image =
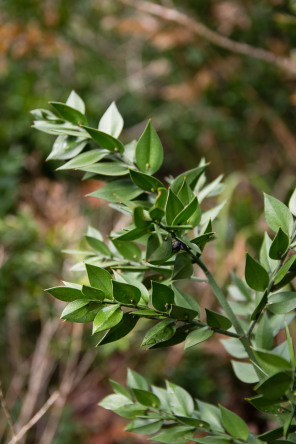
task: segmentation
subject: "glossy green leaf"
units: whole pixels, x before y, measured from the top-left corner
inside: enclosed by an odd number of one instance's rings
[[[211,327],[218,328],[225,330],[228,330],[232,325],[231,321],[229,319],[222,315],[211,310],[206,308],[205,310],[206,312],[206,320],[207,324]]]
[[[144,208],[140,206],[139,206],[134,209],[133,216],[134,223],[137,228],[147,230],[148,232],[148,229],[151,225],[151,219],[147,217],[144,211]]]
[[[276,285],[282,281],[290,269],[293,265],[296,259],[296,255],[292,256],[284,263],[284,264],[277,273],[274,280],[274,284]]]
[[[113,327],[118,324],[121,320],[123,316],[123,313],[119,305],[110,305],[112,306],[107,306],[101,309],[97,314],[94,320],[93,325],[93,334],[102,331],[107,330]]]
[[[66,135],[61,135],[56,138],[54,143],[53,148],[51,152],[47,158],[48,161],[53,159],[57,160],[61,160],[70,159],[78,155],[84,148],[87,144],[87,142],[84,138],[78,137],[73,137]]]
[[[71,302],[66,306],[61,315],[61,319],[67,320],[73,322],[75,322],[85,315],[87,312],[87,306],[89,302],[90,301],[80,300],[76,300]]]
[[[274,353],[260,350],[254,350],[253,352],[259,364],[264,371],[265,373],[270,375],[276,373],[280,370],[290,370],[291,368],[291,364],[285,358]]]
[[[152,303],[155,308],[160,311],[167,311],[171,308],[170,307],[174,302],[174,293],[172,289],[171,289],[166,285],[153,281],[152,282]]]
[[[126,397],[131,400],[132,400],[132,397],[130,392],[129,389],[123,386],[116,381],[109,379],[110,384],[111,384],[113,389],[115,393],[120,394]]]
[[[172,285],[172,288],[174,292],[175,298],[175,305],[186,308],[188,308],[197,312],[200,314],[200,309],[199,305],[195,299],[191,296],[178,288],[174,285]]]
[[[199,438],[194,438],[191,440],[200,444],[230,444],[230,438],[218,436],[205,436],[207,437]]]
[[[142,415],[144,415],[147,408],[144,406],[140,404],[136,403],[133,404],[125,405],[113,411],[115,413],[120,416],[129,419],[134,419]]]
[[[232,356],[236,358],[241,359],[247,358],[247,354],[243,346],[239,340],[235,338],[231,338],[229,339],[221,339],[220,341],[223,345],[227,352]]]
[[[52,134],[57,136],[62,135],[67,137],[69,136],[73,136],[79,138],[88,138],[87,134],[84,130],[77,126],[70,123],[63,123],[65,124],[57,123],[52,123],[41,121],[35,121],[33,127],[40,131],[44,132],[48,134]],[[69,156],[71,157],[66,157],[69,158],[74,156]]]
[[[74,301],[78,299],[83,299],[83,297],[82,293],[80,289],[64,286],[60,287],[55,287],[44,290],[48,292],[57,299],[62,300],[60,301],[70,302]]]
[[[89,264],[85,264],[86,269],[91,286],[97,288],[102,291],[107,299],[113,299],[112,277],[111,276],[109,272],[102,268]]]
[[[268,310],[275,314],[285,314],[295,309],[296,307],[296,292],[281,292],[269,296],[268,301]]]
[[[139,434],[153,434],[159,431],[162,425],[163,421],[162,420],[154,419],[142,418],[138,418],[134,420],[124,429],[127,431]]]
[[[158,442],[172,444],[172,442],[175,444],[181,444],[186,443],[191,440],[192,437],[194,433],[194,428],[193,428],[189,426],[173,426],[148,439]]]
[[[233,369],[234,372],[237,378],[241,381],[245,383],[252,384],[258,382],[258,376],[252,364],[249,363],[236,361],[232,360],[231,362]]]
[[[72,90],[66,102],[66,105],[70,106],[70,107],[75,109],[79,111],[83,114],[85,114],[85,106],[84,102],[78,94],[73,90]]]
[[[141,294],[140,290],[136,287],[132,285],[125,283],[114,281],[113,282],[113,293],[114,299],[123,304],[130,304],[137,305],[141,297]]]
[[[194,402],[190,394],[185,390],[181,387],[169,381],[166,381],[167,390],[170,396],[171,407],[174,414],[181,416],[187,416],[191,417],[193,413],[194,409]]]
[[[245,441],[247,440],[249,433],[247,424],[237,415],[224,407],[220,405],[220,413],[221,411],[222,422],[227,432],[232,436],[238,439]]]
[[[290,333],[289,328],[286,322],[285,324],[285,330],[287,341],[289,353],[291,363],[292,367],[295,367],[295,352],[293,342],[293,340]]]
[[[149,237],[147,242],[146,257],[146,261],[152,264],[161,264],[167,260],[172,254],[172,239],[170,235],[162,235],[158,236],[156,233],[152,233]]]
[[[290,198],[289,203],[289,209],[294,216],[296,217],[296,188],[295,188]]]
[[[101,132],[106,133],[116,138],[120,135],[123,128],[124,122],[122,117],[118,110],[117,106],[116,106],[115,102],[112,102],[101,118],[99,123],[98,128]]]
[[[287,250],[289,245],[289,238],[285,232],[280,228],[279,228],[275,237],[272,242],[271,247],[270,245],[269,256],[270,258],[275,260],[279,260]]]
[[[78,168],[80,170],[104,176],[124,176],[128,174],[129,172],[127,166],[120,162],[116,162],[112,161],[114,162],[103,162],[97,163],[93,165],[89,165]]]
[[[273,375],[267,379],[256,386],[255,389],[257,393],[263,395],[267,399],[271,400],[275,400],[281,398],[290,387],[292,381],[292,377],[290,373],[280,372]]]
[[[174,220],[179,214],[183,209],[183,205],[176,195],[172,190],[173,189],[169,189],[168,195],[165,212],[166,220],[167,224],[170,225],[172,224]]]
[[[199,166],[190,170],[187,171],[181,174],[175,178],[171,184],[171,188],[174,193],[177,194],[180,190],[183,184],[185,179],[192,190],[194,190],[196,184],[198,180],[201,175],[205,170],[209,164],[204,164],[206,165]]]
[[[125,241],[119,240],[115,238],[115,239],[111,240],[117,250],[120,254],[122,256],[130,261],[134,262],[138,262],[141,260],[141,256],[142,254],[140,248],[135,244],[129,241]]]
[[[160,406],[160,401],[158,397],[154,394],[148,391],[140,389],[133,389],[133,393],[137,401],[138,402],[148,407],[159,408]]]
[[[215,234],[214,232],[210,232],[199,236],[195,238],[190,240],[190,242],[198,246],[202,250],[208,242],[209,242],[215,239]]]
[[[191,202],[187,205],[185,207],[175,218],[172,223],[174,225],[181,225],[186,223],[194,225],[198,225],[200,221],[201,217],[201,210],[198,203],[197,197],[195,196]]]
[[[129,241],[136,240],[145,235],[146,233],[146,229],[144,229],[136,227],[133,225],[132,227],[128,228],[125,229],[120,232],[116,233],[116,237],[113,237],[113,239],[124,241]]]
[[[102,241],[96,238],[89,236],[85,236],[85,238],[91,248],[105,256],[109,257],[112,256],[109,247]]]
[[[102,147],[112,152],[118,152],[123,153],[124,151],[124,146],[119,140],[112,136],[106,133],[84,125],[82,125],[82,128],[84,128],[94,141]]]
[[[129,388],[133,389],[148,390],[149,388],[148,384],[145,378],[134,370],[128,369],[127,378],[127,384]]]
[[[65,120],[75,125],[87,124],[87,120],[84,114],[82,113],[78,110],[70,106],[63,103],[57,102],[49,102],[58,112],[61,117]]]
[[[267,194],[264,194],[264,205],[265,217],[268,224],[273,231],[277,232],[280,227],[287,235],[291,235],[293,228],[293,217],[288,207],[277,199]]]
[[[158,190],[158,194],[153,207],[149,210],[150,217],[154,220],[161,220],[165,213],[165,209],[167,198],[167,196],[168,192],[166,188],[159,188]]]
[[[245,278],[247,283],[249,287],[257,291],[263,291],[267,288],[269,281],[269,277],[267,272],[264,267],[260,264],[247,253],[246,255],[245,274]]]
[[[176,330],[176,327],[172,319],[166,319],[159,322],[150,329],[146,334],[142,342],[141,346],[150,346],[156,344],[156,343],[165,341],[171,338],[174,334]]]
[[[140,170],[145,173],[152,175],[161,167],[163,160],[163,150],[161,142],[150,120],[147,125],[136,146],[136,163]]]
[[[147,317],[156,317],[165,318],[160,314],[162,313],[158,313],[151,309],[141,309],[139,310],[132,311],[129,313],[134,314],[138,315],[136,316]]]
[[[193,192],[188,183],[186,178],[185,177],[183,183],[177,194],[178,199],[180,200],[183,205],[184,206],[188,205],[193,199],[195,196]]]
[[[199,401],[197,401],[200,413],[200,418],[210,424],[212,430],[217,431],[224,432],[224,427],[223,429],[222,423],[220,409],[214,405],[198,400]]]
[[[264,237],[260,250],[260,262],[267,271],[273,271],[277,265],[277,261],[270,258],[269,253],[272,242],[272,241],[267,233],[265,231],[264,236]]]
[[[103,291],[100,290],[96,288],[90,287],[92,286],[83,285],[82,288],[82,292],[85,297],[86,298],[91,301],[103,301],[105,296]]]
[[[109,330],[107,332],[103,337],[97,344],[98,346],[117,341],[118,340],[124,337],[130,333],[136,325],[139,318],[129,313],[124,313],[122,318],[120,322]]]
[[[78,155],[73,158],[57,169],[57,170],[76,169],[91,165],[97,162],[98,162],[109,154],[109,152],[105,150],[99,149],[88,151],[86,152]]]
[[[192,347],[208,339],[212,336],[214,332],[210,329],[207,327],[202,327],[197,329],[190,332],[187,337],[185,341],[185,349]]]
[[[192,276],[193,272],[193,268],[192,259],[190,255],[186,252],[182,252],[184,253],[179,253],[177,254],[175,259],[173,273],[172,278],[173,280],[190,278]]]
[[[187,325],[180,326],[182,327],[177,328],[175,334],[169,339],[165,341],[156,344],[150,347],[150,349],[162,348],[167,347],[171,347],[175,345],[179,344],[185,341],[186,338],[190,331],[193,328]]]
[[[163,188],[163,184],[157,179],[154,177],[147,174],[142,173],[135,170],[130,169],[129,171],[132,181],[140,188],[146,191],[151,192],[156,192],[159,188]]]
[[[126,179],[119,179],[113,181],[93,192],[88,195],[94,197],[95,197],[111,202],[119,202],[127,200],[132,200],[138,196],[143,192],[139,188],[134,185],[130,180]]]
[[[122,394],[111,394],[106,397],[98,404],[99,406],[109,410],[115,410],[119,408],[127,405],[132,404],[132,400]]]
[[[257,326],[255,337],[256,346],[259,348],[269,350],[272,348],[273,344],[273,328],[270,322],[270,320],[267,314],[268,313],[264,313],[259,322]]]
[[[196,318],[199,314],[199,312],[186,308],[175,305],[172,305],[170,308],[169,313],[170,317],[171,317],[178,320],[185,321],[191,321]]]

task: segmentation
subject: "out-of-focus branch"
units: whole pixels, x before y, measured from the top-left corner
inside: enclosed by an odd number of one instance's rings
[[[248,56],[269,63],[294,76],[296,75],[296,65],[289,57],[279,56],[265,49],[254,47],[248,44],[234,41],[225,36],[218,33],[212,30],[200,22],[175,9],[170,8],[149,2],[129,0],[121,0],[121,2],[138,10],[158,17],[165,21],[172,22],[191,30],[194,33],[200,37],[207,40],[213,44],[228,50],[232,52]]]
[[[5,397],[2,388],[2,384],[0,379],[0,401],[3,411],[12,434],[15,443],[19,442],[18,441],[15,430],[13,421],[6,403]]]
[[[10,440],[8,444],[16,444],[28,431],[31,428],[38,422],[47,411],[56,401],[59,398],[60,394],[58,391],[55,391],[37,413],[31,418],[29,422],[22,427],[14,437]]]

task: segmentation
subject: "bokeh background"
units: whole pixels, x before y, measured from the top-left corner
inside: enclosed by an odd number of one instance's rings
[[[60,284],[61,279],[74,281],[80,277],[69,271],[74,262],[72,256],[61,252],[87,247],[81,239],[88,223],[108,233],[118,221],[109,208],[83,196],[94,187],[90,181],[81,182],[77,173],[54,172],[59,162],[45,162],[53,141],[52,137],[32,130],[29,110],[46,106],[49,100],[64,101],[73,88],[86,100],[88,117],[94,124],[114,99],[125,120],[124,142],[139,137],[148,117],[152,118],[161,138],[165,151],[165,164],[161,171],[163,176],[191,168],[203,157],[210,161],[209,180],[225,173],[227,204],[216,227],[219,239],[207,251],[208,260],[222,286],[227,285],[230,270],[234,268],[242,274],[246,247],[255,253],[260,244],[265,223],[262,217],[262,190],[286,202],[296,183],[296,4],[295,0],[165,0],[157,2],[158,10],[150,1],[79,0],[2,0],[0,7],[0,296],[0,371],[2,392],[16,429],[21,429],[58,389],[58,398],[20,442],[50,444],[96,444],[144,443],[147,439],[124,432],[124,420],[97,407],[97,403],[109,392],[108,377],[124,382],[128,365],[157,384],[168,378],[190,390],[191,394],[210,402],[222,402],[244,416],[254,432],[264,431],[270,424],[246,405],[242,398],[249,395],[249,389],[233,378],[229,359],[216,336],[206,346],[185,353],[177,346],[168,351],[143,352],[138,350],[139,340],[137,333],[129,339],[97,349],[92,346],[89,329],[80,325],[67,325],[59,320],[60,306],[42,289]],[[0,414],[0,442],[5,444],[10,436],[5,417]],[[231,42],[249,43],[248,55],[237,52]],[[256,48],[263,48],[271,60],[256,57]],[[214,303],[206,287],[200,298]],[[216,44],[207,40],[208,29],[214,31]],[[220,45],[226,40],[231,44],[229,50]],[[178,11],[190,18],[186,24]],[[194,23],[202,24],[198,33]]]

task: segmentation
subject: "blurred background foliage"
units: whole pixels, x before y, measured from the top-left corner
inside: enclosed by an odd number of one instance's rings
[[[232,268],[242,273],[246,247],[257,249],[265,222],[261,218],[263,190],[286,202],[295,184],[296,146],[295,128],[296,74],[250,55],[242,55],[213,44],[190,28],[167,19],[165,12],[155,15],[140,10],[144,2],[133,1],[130,7],[124,1],[96,0],[83,1],[75,0],[2,0],[0,14],[0,128],[1,150],[0,175],[0,348],[0,367],[3,390],[18,431],[46,401],[56,387],[60,392],[58,400],[20,442],[49,444],[86,443],[143,443],[145,439],[122,433],[123,422],[95,406],[108,391],[107,376],[124,382],[127,365],[150,376],[154,384],[166,377],[190,390],[193,395],[212,402],[222,401],[233,407],[234,401],[248,395],[245,388],[232,379],[229,361],[217,342],[212,341],[206,350],[195,350],[185,354],[176,346],[163,359],[163,351],[139,352],[137,338],[97,350],[93,349],[89,331],[63,324],[57,319],[60,308],[43,290],[70,276],[71,260],[60,251],[86,245],[79,241],[88,222],[108,232],[118,221],[108,208],[83,196],[94,187],[91,181],[80,182],[77,174],[53,171],[59,164],[43,162],[50,150],[51,138],[31,130],[29,110],[45,106],[49,100],[64,101],[73,88],[86,100],[88,117],[95,124],[112,100],[116,100],[126,124],[124,142],[138,137],[150,115],[162,140],[166,155],[162,175],[175,174],[196,164],[203,155],[210,162],[209,179],[226,173],[228,203],[216,228],[218,239],[207,251],[208,260],[223,284]],[[296,58],[296,0],[164,0],[156,3],[162,7],[180,11],[230,40],[246,43],[292,61]],[[267,421],[252,418],[253,413],[237,400],[237,409],[257,431],[263,431]],[[0,442],[5,442],[9,433],[3,416],[0,420]],[[233,398],[227,399],[225,387],[230,387]],[[211,298],[209,291],[203,288],[203,298]],[[213,371],[218,358],[221,365]]]

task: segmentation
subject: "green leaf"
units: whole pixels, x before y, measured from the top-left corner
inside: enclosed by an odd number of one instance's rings
[[[185,223],[191,224],[194,225],[198,225],[200,221],[201,217],[201,210],[198,203],[197,197],[195,196],[191,202],[187,205],[185,207],[175,218],[172,223],[174,224],[172,225],[181,225]]]
[[[291,235],[293,230],[293,217],[288,207],[280,201],[273,197],[267,194],[264,194],[265,217],[268,224],[273,231],[277,232],[280,226],[287,235]]]
[[[289,328],[286,322],[285,324],[285,330],[287,341],[289,353],[291,363],[292,367],[295,367],[295,353],[294,349],[293,340],[290,334]]]
[[[132,400],[127,397],[121,394],[111,394],[106,397],[98,404],[99,406],[109,410],[115,410],[119,408],[127,405],[132,404]]]
[[[241,359],[247,358],[247,354],[243,346],[239,340],[235,338],[231,338],[229,339],[221,339],[220,341],[223,345],[227,352],[232,356],[236,358]]]
[[[206,165],[199,166],[183,173],[178,176],[174,180],[171,184],[171,188],[174,193],[177,194],[180,190],[184,182],[184,179],[186,179],[187,183],[193,191],[198,180],[201,175],[205,170],[209,164],[204,164]]]
[[[120,322],[123,316],[123,313],[119,305],[110,305],[112,306],[107,306],[101,309],[97,314],[94,320],[93,325],[93,334],[102,331],[107,330],[116,325]]]
[[[117,382],[111,379],[109,379],[110,384],[111,384],[113,389],[115,393],[120,394],[126,397],[131,400],[132,400],[132,397],[130,392],[129,389],[123,386]]]
[[[129,172],[127,166],[122,163],[112,161],[114,162],[101,162],[93,165],[89,165],[82,167],[79,168],[79,170],[105,176],[124,176],[128,174]]]
[[[282,293],[277,293],[269,296],[268,301],[268,310],[275,314],[285,314],[295,309],[296,307],[296,292],[280,292]]]
[[[117,106],[116,106],[115,102],[112,102],[111,104],[105,112],[100,120],[98,128],[101,132],[106,133],[116,138],[120,135],[124,125],[124,122],[122,117],[118,110]]]
[[[161,319],[165,317],[151,309],[141,309],[139,310],[131,311],[130,313],[138,316],[145,317],[160,317]]]
[[[193,428],[189,426],[173,426],[148,439],[158,442],[171,444],[172,442],[175,444],[181,444],[186,443],[191,440],[192,437],[194,433],[194,428]]]
[[[245,383],[252,384],[258,382],[258,377],[254,368],[252,364],[248,363],[231,360],[231,365],[232,363],[233,370],[237,378],[241,381]]]
[[[259,364],[266,374],[270,375],[276,373],[280,370],[290,370],[291,368],[291,364],[285,359],[283,357],[273,353],[259,350],[254,350],[253,352]]]
[[[161,142],[150,120],[147,125],[136,146],[136,163],[140,170],[145,173],[152,175],[161,167],[163,160],[163,150]]]
[[[229,319],[222,315],[211,310],[206,308],[205,310],[206,312],[206,321],[209,326],[215,328],[223,329],[224,330],[228,330],[232,325],[231,321]]]
[[[57,137],[54,143],[53,148],[46,160],[50,160],[54,159],[59,160],[70,159],[79,154],[84,148],[87,144],[87,142],[84,138],[78,137],[70,137],[66,135],[61,135]]]
[[[170,347],[181,343],[185,341],[186,338],[192,327],[191,327],[187,325],[180,326],[182,327],[177,328],[175,334],[169,339],[165,341],[156,344],[149,348],[152,349]]]
[[[107,332],[103,337],[97,344],[97,346],[102,345],[109,343],[114,342],[124,337],[130,333],[136,325],[139,318],[129,313],[124,313],[122,318],[120,322],[109,330]]]
[[[85,265],[89,280],[91,286],[99,289],[104,293],[106,298],[109,299],[113,299],[112,277],[111,276],[105,269],[89,264],[85,264]]]
[[[153,281],[152,282],[152,303],[154,307],[158,310],[163,312],[168,311],[170,307],[174,302],[174,293],[172,289],[171,289],[166,285]]]
[[[296,259],[296,255],[292,256],[284,263],[284,264],[277,273],[274,280],[274,285],[276,285],[281,282],[288,272],[294,263]]]
[[[82,113],[78,110],[70,106],[63,103],[57,102],[49,102],[58,112],[61,117],[65,120],[75,125],[87,124],[87,120],[83,113]]]
[[[124,146],[119,140],[112,136],[106,133],[84,125],[82,125],[82,128],[84,128],[94,141],[101,146],[106,149],[112,152],[118,152],[123,153],[124,151]]]
[[[192,440],[200,444],[230,444],[230,437],[212,436],[205,436],[207,437],[199,438],[193,438]]]
[[[118,415],[128,419],[133,419],[145,414],[145,412],[147,408],[146,407],[136,403],[128,405],[125,405],[113,411]]]
[[[138,418],[134,420],[124,429],[127,431],[139,434],[153,434],[159,431],[162,425],[163,421],[158,419],[156,419]]]
[[[264,267],[269,272],[274,270],[278,262],[270,258],[269,253],[272,242],[268,234],[265,231],[264,236],[264,237],[260,251],[260,262]]]
[[[133,370],[129,369],[128,368],[127,379],[127,384],[129,388],[133,389],[148,390],[149,388],[148,384],[145,378],[141,375]]]
[[[232,436],[238,439],[245,441],[247,440],[249,433],[247,425],[239,416],[227,409],[220,405],[220,410],[223,424],[227,432]]]
[[[190,240],[190,242],[198,246],[202,250],[207,243],[215,239],[215,234],[214,232],[210,232],[199,236],[195,238]]]
[[[82,292],[85,297],[90,301],[103,301],[104,299],[104,295],[103,291],[99,290],[100,289],[95,288],[85,285],[83,285],[82,288]]]
[[[151,192],[156,192],[159,188],[163,188],[163,185],[159,180],[152,176],[130,169],[129,171],[132,181],[140,188],[146,191]]]
[[[260,264],[247,253],[246,255],[245,274],[245,278],[247,283],[249,287],[257,291],[263,291],[267,288],[269,281],[269,277],[267,272],[264,267]]]
[[[136,287],[132,285],[125,283],[114,281],[113,282],[113,293],[114,299],[123,304],[130,304],[137,305],[140,300],[141,296],[141,294],[140,290]]]
[[[264,349],[269,350],[272,348],[273,344],[273,328],[270,322],[270,320],[267,314],[268,313],[264,313],[257,327],[256,333],[255,335],[256,347]]]
[[[148,231],[148,229],[151,225],[151,220],[147,218],[144,212],[144,208],[140,206],[139,206],[134,209],[133,217],[135,226],[140,229],[143,229]]]
[[[289,238],[285,232],[280,228],[279,228],[277,233],[271,244],[269,252],[269,257],[272,259],[279,260],[287,250],[289,246]]]
[[[136,399],[139,403],[148,407],[156,408],[160,408],[160,401],[158,397],[154,394],[148,391],[140,389],[133,389],[133,393]]]
[[[85,106],[84,102],[78,94],[73,90],[72,90],[66,102],[66,105],[79,111],[83,114],[85,114]]]
[[[137,187],[129,180],[125,179],[118,179],[120,180],[115,180],[102,187],[95,191],[89,194],[88,196],[96,197],[110,202],[119,202],[133,199],[140,195],[143,192]]]
[[[190,394],[185,390],[181,387],[169,381],[166,381],[167,390],[170,396],[171,407],[173,412],[175,415],[191,417],[193,413],[194,409],[194,402]]]
[[[142,254],[140,248],[135,244],[129,241],[125,241],[119,240],[115,238],[115,239],[111,240],[117,250],[120,254],[122,256],[130,261],[134,262],[138,262],[141,260],[141,256]]]
[[[168,195],[165,212],[166,217],[166,221],[168,225],[171,225],[175,219],[183,209],[183,205],[176,195],[172,190],[173,189],[169,189]]]
[[[58,299],[65,302],[70,302],[74,301],[78,299],[83,299],[83,296],[81,290],[79,289],[74,288],[65,286],[66,287],[61,286],[63,287],[55,287],[44,290],[48,292],[50,292],[49,293],[57,299]]]
[[[289,201],[289,209],[294,216],[296,217],[296,187],[293,192]]]
[[[154,220],[161,220],[165,213],[165,208],[167,199],[167,195],[168,193],[166,188],[159,188],[158,190],[158,194],[153,207],[149,210],[150,217]]]
[[[174,334],[176,330],[176,327],[172,319],[166,319],[159,322],[147,332],[142,342],[141,346],[150,346],[156,344],[156,343],[165,341],[171,338]]]
[[[105,150],[100,149],[96,149],[78,155],[57,169],[57,170],[76,169],[91,165],[97,162],[98,162],[109,154],[109,152]]]
[[[210,329],[207,327],[201,327],[201,328],[191,331],[188,335],[185,341],[185,349],[192,347],[208,339],[212,336],[214,332]]]
[[[191,277],[193,273],[193,269],[192,260],[191,256],[187,253],[186,252],[182,252],[177,254],[175,259],[173,272],[172,279],[174,280],[181,279],[185,279]]]
[[[51,134],[59,136],[60,135],[70,136],[74,136],[78,138],[88,138],[88,136],[86,132],[79,127],[74,125],[72,125],[69,123],[62,124],[60,123],[56,123],[52,124],[47,122],[41,121],[35,121],[33,127],[40,131],[44,132],[48,134]],[[73,155],[69,157],[66,158],[74,157],[73,156]]]
[[[200,224],[203,226],[211,221],[215,220],[218,215],[225,205],[226,204],[226,200],[224,200],[224,201],[207,211],[202,213],[202,216]]]
[[[73,322],[77,321],[78,320],[86,314],[88,310],[87,307],[89,301],[81,300],[76,300],[71,302],[66,306],[61,315],[61,319],[67,320]]]
[[[175,303],[176,305],[181,307],[188,308],[197,312],[200,314],[200,309],[199,305],[195,299],[193,299],[193,297],[179,289],[174,285],[172,285],[172,288],[174,292],[175,298]]]
[[[289,388],[291,384],[292,380],[291,374],[284,372],[280,372],[273,375],[256,386],[255,389],[259,394],[263,395],[266,399],[271,400],[276,400],[282,397]]]
[[[175,305],[172,305],[169,312],[170,317],[182,321],[191,321],[196,318],[199,314],[199,312],[186,308]]]
[[[165,262],[172,254],[172,239],[170,235],[160,235],[159,237],[157,233],[152,233],[148,239],[147,243],[146,256],[146,261],[152,264],[161,264]]]
[[[107,257],[111,257],[112,255],[110,250],[108,246],[102,241],[96,238],[89,236],[85,236],[85,238],[87,241],[90,247],[96,251]]]
[[[224,427],[223,429],[221,418],[221,414],[219,408],[211,404],[197,400],[199,401],[197,401],[200,413],[200,416],[202,420],[210,424],[211,428],[215,431],[225,432],[224,431]]]

